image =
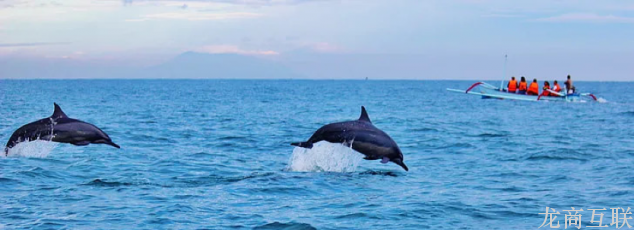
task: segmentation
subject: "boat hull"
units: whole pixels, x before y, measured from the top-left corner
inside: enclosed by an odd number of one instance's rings
[[[483,99],[505,99],[509,100],[532,101],[550,101],[573,102],[579,102],[583,101],[580,94],[576,93],[563,96],[545,96],[529,95],[513,93],[485,87],[477,87],[471,89],[467,91],[463,90],[451,89],[447,89],[448,91],[464,93],[476,95],[481,95]]]

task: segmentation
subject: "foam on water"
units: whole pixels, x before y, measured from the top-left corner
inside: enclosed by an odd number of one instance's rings
[[[601,97],[599,97],[598,99],[597,97],[597,102],[600,103],[605,103],[609,102],[605,99]]]
[[[305,172],[321,172],[325,171],[330,172],[352,172],[356,170],[363,158],[363,155],[357,152],[352,149],[341,144],[337,144],[321,141],[322,142],[315,143],[312,149],[301,148],[299,147],[294,148],[292,155],[287,166],[286,170],[290,171]]]
[[[8,157],[26,157],[43,158],[47,157],[50,152],[58,145],[58,143],[49,141],[39,140],[27,142],[22,142],[9,149]]]

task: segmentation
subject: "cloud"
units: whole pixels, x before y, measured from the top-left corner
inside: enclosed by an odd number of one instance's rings
[[[559,15],[560,16],[549,18],[541,18],[536,21],[596,21],[612,22],[615,21],[624,21],[621,19],[609,19],[587,18],[588,14],[581,18],[569,19],[565,17],[560,19],[557,17],[573,15],[577,12],[591,12],[600,17],[610,17],[610,15],[620,15],[625,16],[630,15],[634,9],[634,5],[633,1],[614,0],[603,0],[599,1],[593,0],[541,0],[519,1],[497,0],[463,0],[445,1],[435,0],[445,9],[440,12],[467,15],[476,15],[482,18],[533,18],[547,16]],[[611,16],[617,18],[619,16]]]
[[[50,0],[46,1],[40,0],[0,0],[0,9],[4,8],[25,9],[41,9],[70,8],[74,9],[97,8],[101,8],[109,6],[120,6],[116,2],[103,0],[101,1],[62,0]]]
[[[324,42],[318,42],[314,43],[310,43],[306,45],[308,47],[314,51],[322,53],[334,53],[343,51],[343,49],[342,48],[330,43]]]
[[[144,21],[156,19],[179,20],[197,21],[214,20],[242,19],[254,18],[261,17],[261,14],[246,12],[217,13],[188,12],[173,12],[169,13],[164,13],[144,15],[140,18],[134,19],[129,19],[125,21]]]
[[[550,17],[535,19],[535,21],[548,22],[583,22],[604,23],[634,23],[634,17],[626,17],[611,15],[601,15],[589,13],[571,13]]]
[[[212,45],[210,46],[206,46],[195,49],[195,51],[200,52],[216,54],[226,54],[226,53],[246,55],[279,55],[279,53],[275,51],[269,50],[245,50],[233,45]]]
[[[285,46],[293,52],[316,53],[349,53],[350,51],[341,46],[328,42],[320,42],[308,40],[303,40],[302,38],[295,36],[289,35],[285,37]]]
[[[311,2],[315,2],[332,1],[330,0],[184,0],[180,2],[198,2],[217,3],[221,3],[239,5],[261,6],[274,5],[292,5]],[[150,0],[122,0],[123,5],[132,5],[136,3],[146,2],[150,2]],[[153,0],[152,2],[166,1],[164,2],[175,1],[173,0]]]
[[[37,42],[35,43],[0,43],[0,47],[26,47],[43,46],[58,45],[62,45],[71,44],[68,42]]]

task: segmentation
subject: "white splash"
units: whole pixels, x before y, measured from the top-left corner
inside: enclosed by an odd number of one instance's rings
[[[287,171],[308,172],[352,172],[356,170],[364,156],[350,148],[340,144],[336,144],[322,141],[314,144],[312,149],[296,147],[293,152],[286,169]]]
[[[597,97],[597,102],[600,103],[605,103],[609,102],[605,99],[600,97],[598,99]]]
[[[47,157],[50,152],[58,145],[58,143],[49,141],[39,140],[27,142],[21,142],[14,146],[15,147],[10,148],[7,157],[26,157],[43,158]]]

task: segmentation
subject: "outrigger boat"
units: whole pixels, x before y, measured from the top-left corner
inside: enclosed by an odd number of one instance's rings
[[[509,92],[501,87],[497,87],[487,83],[483,82],[477,82],[470,87],[466,90],[455,89],[447,88],[448,91],[482,96],[483,99],[507,99],[511,100],[532,101],[551,101],[574,102],[582,102],[584,97],[592,98],[595,102],[597,99],[593,94],[589,93],[571,93],[573,94],[560,93],[550,90],[547,91],[556,96],[528,95]]]

